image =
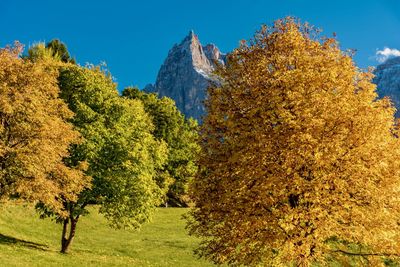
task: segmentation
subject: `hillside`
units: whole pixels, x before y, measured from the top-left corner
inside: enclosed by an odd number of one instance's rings
[[[114,230],[108,227],[105,219],[91,207],[91,214],[83,218],[77,230],[77,235],[71,248],[71,254],[63,255],[58,252],[61,227],[48,219],[44,220],[39,219],[33,207],[12,204],[0,205],[0,250],[1,266],[141,266],[213,266],[208,263],[198,259],[193,255],[192,251],[195,246],[196,240],[187,235],[184,228],[185,222],[180,218],[188,209],[162,208],[158,209],[152,222],[145,225],[140,231]]]

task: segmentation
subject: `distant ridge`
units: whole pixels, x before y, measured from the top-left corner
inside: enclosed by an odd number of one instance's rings
[[[380,97],[389,96],[392,100],[397,110],[396,117],[399,118],[400,116],[400,57],[393,57],[395,58],[390,58],[383,63],[377,66],[374,72],[375,76],[373,81],[377,86],[377,90]]]

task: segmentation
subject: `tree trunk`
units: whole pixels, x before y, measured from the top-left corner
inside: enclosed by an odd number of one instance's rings
[[[65,245],[67,241],[68,238],[67,237],[68,226],[69,222],[69,218],[65,218],[67,219],[64,219],[63,223],[63,227],[61,239],[61,251],[62,253],[66,253],[66,251],[67,247]]]
[[[72,217],[65,219],[63,223],[63,228],[61,240],[61,253],[67,253],[70,246],[75,235],[76,227],[77,221],[78,223],[78,218],[75,219]],[[70,225],[69,234],[68,231],[68,225]]]

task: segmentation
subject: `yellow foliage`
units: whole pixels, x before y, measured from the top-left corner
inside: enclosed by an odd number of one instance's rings
[[[69,145],[80,142],[79,134],[67,120],[72,118],[73,114],[62,100],[58,98],[59,90],[57,83],[58,74],[55,68],[51,68],[43,62],[33,63],[18,57],[22,50],[22,46],[17,43],[14,48],[9,47],[0,50],[0,197],[7,197],[11,195],[15,195],[34,202],[41,202],[65,215],[60,199],[75,200],[79,192],[89,183],[89,179],[83,173],[84,166],[74,169],[66,167],[62,160],[68,156]]]
[[[400,152],[399,133],[394,118],[395,111],[389,99],[377,99],[371,72],[363,72],[354,65],[351,55],[340,50],[338,43],[333,39],[319,37],[318,32],[308,25],[303,25],[291,18],[275,21],[274,27],[263,27],[248,44],[244,43],[229,56],[227,66],[218,68],[217,72],[221,78],[221,84],[210,88],[207,104],[208,114],[204,121],[201,134],[202,154],[199,162],[202,167],[201,175],[192,183],[191,192],[195,205],[191,212],[189,227],[192,234],[202,237],[204,241],[198,251],[201,255],[218,263],[275,266],[308,266],[314,262],[324,262],[329,255],[351,252],[338,248],[340,244],[362,244],[363,250],[358,252],[371,261],[377,261],[377,256],[399,255],[400,182],[399,177]],[[326,242],[334,237],[341,242]]]

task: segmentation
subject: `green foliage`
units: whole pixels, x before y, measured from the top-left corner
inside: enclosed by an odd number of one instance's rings
[[[26,58],[34,62],[50,60],[59,61],[61,61],[61,57],[57,54],[54,53],[51,49],[47,48],[43,42],[39,42],[34,44],[28,49],[28,55],[27,53]]]
[[[89,66],[85,68],[70,64],[65,64],[60,66],[59,84],[61,91],[60,97],[65,100],[69,107],[75,114],[71,122],[84,139],[82,143],[71,147],[69,157],[64,160],[69,167],[74,167],[84,160],[89,165],[85,173],[93,178],[91,187],[81,192],[77,201],[71,201],[64,199],[60,199],[65,209],[69,211],[69,218],[62,218],[59,214],[45,205],[37,205],[42,217],[55,216],[57,221],[63,223],[62,244],[61,252],[66,252],[75,234],[76,225],[80,217],[87,214],[87,205],[91,203],[99,203],[99,210],[108,220],[111,226],[118,228],[138,228],[143,223],[148,221],[155,207],[161,203],[164,192],[158,185],[156,180],[157,172],[167,159],[168,151],[165,143],[154,138],[152,134],[153,126],[143,107],[141,101],[128,99],[120,97],[110,74],[100,67]]]
[[[153,179],[156,170],[164,163],[167,150],[164,143],[155,140],[151,134],[152,125],[140,101],[120,98],[110,75],[105,73],[101,68],[90,66],[86,68],[75,66],[68,66],[60,70],[59,83],[62,91],[61,96],[68,104],[71,110],[76,114],[72,122],[85,139],[85,142],[74,147],[67,162],[73,166],[78,162],[85,160],[89,163],[87,174],[93,177],[93,188],[85,191],[81,194],[77,205],[84,206],[92,201],[101,204],[99,211],[105,215],[113,226],[120,227],[138,227],[142,223],[148,220],[149,215],[156,205],[160,203],[162,192]]]
[[[123,96],[130,99],[137,99],[142,101],[146,111],[151,117],[155,127],[153,134],[157,139],[165,141],[168,145],[169,151],[168,160],[159,171],[159,183],[167,187],[168,193],[168,202],[173,205],[184,206],[188,204],[189,200],[187,196],[187,190],[188,184],[197,171],[197,167],[195,163],[196,156],[200,149],[197,143],[197,122],[193,119],[185,120],[184,116],[177,108],[174,101],[167,97],[159,98],[155,93],[148,93],[141,91],[137,88],[126,88],[122,93]]]
[[[28,53],[25,57],[29,59],[34,62],[41,61],[52,60],[58,62],[68,63],[75,64],[75,59],[71,58],[71,57],[67,49],[66,45],[57,39],[54,39],[46,44],[43,42],[39,42],[34,44],[28,49]]]
[[[71,57],[65,44],[58,39],[54,39],[52,40],[46,44],[46,48],[49,49],[54,57],[59,57],[62,62],[66,63],[70,63],[75,64],[75,59],[71,58]]]

